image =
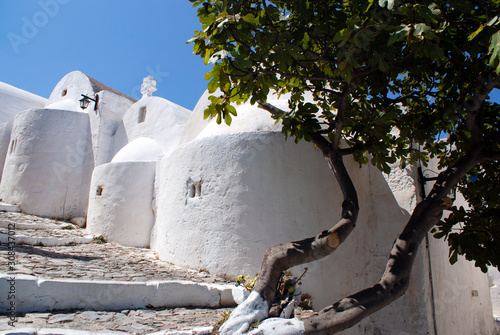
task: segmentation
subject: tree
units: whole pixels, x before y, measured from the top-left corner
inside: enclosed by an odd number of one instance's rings
[[[387,174],[391,164],[399,161],[401,165],[423,163],[434,157],[438,158],[442,169],[432,190],[415,208],[405,228],[395,241],[383,276],[375,285],[336,302],[312,317],[302,320],[267,319],[258,327],[261,333],[277,333],[271,329],[279,327],[283,333],[332,334],[350,327],[365,317],[389,304],[403,294],[408,286],[412,264],[421,241],[434,226],[435,237],[448,239],[452,264],[460,253],[486,271],[486,265],[500,266],[500,202],[498,188],[500,184],[500,107],[488,97],[492,91],[500,87],[500,1],[462,1],[344,0],[190,0],[196,7],[204,30],[195,32],[194,51],[214,66],[206,76],[211,103],[205,112],[205,117],[214,117],[229,124],[237,112],[233,105],[249,101],[268,111],[273,118],[282,122],[282,132],[298,141],[304,139],[320,149],[340,186],[343,196],[342,217],[330,230],[300,241],[273,246],[266,251],[254,290],[248,299],[235,310],[221,330],[227,333],[246,332],[251,321],[267,318],[282,272],[290,267],[322,258],[330,254],[344,242],[355,226],[360,206],[355,188],[343,163],[344,156],[351,155],[360,164],[373,164]],[[470,204],[470,209],[452,207],[452,201],[445,195],[456,186]],[[289,110],[282,110],[265,102],[270,92],[288,96]],[[444,209],[452,210],[448,220],[440,221]],[[448,134],[446,141],[435,141],[444,133]],[[312,103],[304,100],[305,93],[312,95]]]

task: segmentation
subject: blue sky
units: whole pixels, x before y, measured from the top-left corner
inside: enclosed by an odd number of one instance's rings
[[[192,53],[192,45],[186,43],[200,27],[194,8],[188,0],[0,0],[0,81],[48,98],[52,90],[61,78],[71,71],[79,70],[101,82],[136,99],[140,98],[140,87],[143,78],[150,74],[157,80],[157,90],[153,95],[160,96],[187,108],[192,109],[206,88],[205,74],[210,68],[204,65],[202,59]]]
[[[0,0],[0,81],[4,82],[47,98],[59,80],[70,71],[79,70],[101,82],[139,100],[141,80],[150,74],[157,80],[157,91],[153,93],[192,110],[208,84],[203,78],[209,67],[204,65],[202,59],[192,53],[192,45],[186,43],[200,27],[194,8],[188,0]],[[491,94],[494,101],[500,101],[499,89]]]

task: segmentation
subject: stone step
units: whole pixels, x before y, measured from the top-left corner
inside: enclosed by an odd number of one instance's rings
[[[45,246],[65,246],[79,244],[87,244],[93,242],[94,237],[91,235],[84,236],[66,237],[37,237],[22,235],[11,235],[4,233],[0,233],[0,243],[8,244],[12,240],[17,245]]]
[[[15,299],[1,299],[0,304],[0,311],[6,311],[15,310],[16,313],[39,312],[57,310],[113,310],[134,309],[150,307],[159,308],[194,307],[218,308],[235,306],[243,301],[246,296],[246,289],[230,284],[221,284],[176,280],[133,282],[128,281],[98,280],[52,279],[42,279],[29,275],[10,275],[5,273],[0,275],[0,292],[13,292]]]
[[[7,212],[20,212],[20,208],[16,205],[0,202],[0,211]]]

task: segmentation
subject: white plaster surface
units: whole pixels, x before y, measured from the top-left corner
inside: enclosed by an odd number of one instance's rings
[[[135,100],[103,84],[79,71],[73,71],[64,76],[55,86],[47,102],[46,108],[53,109],[59,109],[70,110],[82,113],[94,113],[94,102],[91,102],[86,110],[81,110],[79,101],[82,97],[82,93],[92,98],[97,93],[104,90],[114,94],[119,95],[132,102],[136,101]]]
[[[236,106],[238,115],[232,119],[231,126],[227,126],[223,121],[219,126],[214,118],[203,119],[204,111],[210,103],[208,99],[211,94],[205,91],[195,107],[192,114],[187,123],[185,131],[181,139],[181,143],[186,143],[194,140],[217,135],[228,134],[232,134],[246,132],[259,132],[263,131],[270,132],[281,132],[281,126],[279,122],[277,125],[268,112],[260,108],[256,105],[252,105],[248,103]],[[268,102],[281,109],[288,110],[286,96],[279,99],[273,94],[268,95]],[[218,91],[212,94],[217,95]]]
[[[179,143],[191,111],[160,97],[145,96],[129,108],[123,118],[124,125],[129,142],[141,137],[146,137],[156,141],[160,146],[164,154],[167,155],[175,149]]]
[[[434,295],[434,312],[436,320],[437,334],[497,334],[492,309],[488,277],[471,263],[461,256],[456,264],[451,265],[448,260],[448,246],[446,242],[429,237],[430,245]]]
[[[3,123],[9,120],[13,120],[17,113],[28,109],[44,107],[47,102],[47,99],[10,85],[2,82],[0,82],[0,123]]]
[[[125,113],[135,100],[117,93],[107,90],[98,92],[99,100],[97,112],[90,108],[87,109],[90,121],[92,136],[92,145],[94,157],[94,164],[96,166],[110,162],[114,154],[124,145],[129,141],[123,141],[122,136],[118,130],[123,126],[122,119]],[[116,140],[117,134],[120,138]]]
[[[252,291],[247,299],[243,303],[239,304],[235,310],[234,309],[229,318],[222,326],[219,331],[221,335],[240,335],[246,333],[252,323],[263,319],[268,316],[269,306],[257,291]]]
[[[266,112],[248,104],[237,107],[238,113],[230,127],[216,124],[214,119],[203,120],[203,113],[208,101],[208,91],[201,97],[193,113],[162,98],[146,96],[137,102],[75,70],[64,77],[53,90],[47,108],[20,112],[15,120],[0,189],[0,197],[29,213],[45,216],[66,218],[85,217],[90,188],[88,231],[124,245],[152,247],[162,259],[176,264],[205,269],[216,274],[236,277],[241,274],[252,275],[258,271],[264,250],[272,245],[313,236],[335,224],[340,217],[340,192],[332,174],[318,151],[309,143],[285,142],[279,128]],[[375,334],[393,335],[412,334],[496,334],[492,313],[498,316],[498,273],[490,272],[490,290],[487,277],[470,263],[462,260],[452,267],[448,264],[446,243],[431,238],[421,246],[416,259],[411,283],[407,293],[394,303],[342,333],[348,335]],[[309,269],[302,284],[303,292],[312,294],[314,306],[317,310],[339,299],[376,283],[383,272],[392,243],[403,228],[418,200],[414,168],[400,169],[395,165],[392,173],[386,176],[373,167],[360,167],[348,159],[346,165],[357,188],[361,210],[356,228],[346,242],[332,255],[322,260],[292,269],[297,276],[306,265]],[[56,283],[20,277],[28,295],[42,293],[41,301],[47,306],[63,306],[66,301],[82,299],[80,290],[96,291],[96,297],[84,303],[104,306],[121,292],[109,283]],[[162,288],[161,284],[128,283],[129,292],[119,297],[119,301],[141,304],[148,297],[150,287]],[[222,290],[218,297],[207,287],[193,290],[192,294],[207,301],[242,301],[241,292]],[[92,96],[98,92],[100,101],[97,113],[93,109],[93,102],[83,113],[78,102],[82,93]],[[264,322],[260,333],[273,332],[278,320]],[[279,108],[287,109],[286,100],[270,96],[268,101]],[[0,120],[0,140],[10,134],[9,125]],[[288,332],[301,331],[296,321],[288,320]],[[163,293],[174,287],[174,297],[179,297],[184,289],[168,284]],[[257,299],[250,297],[243,305],[254,306]],[[0,99],[2,91],[15,92],[0,84]],[[171,293],[165,293],[162,301],[172,299]],[[162,157],[157,168],[155,161],[161,152]],[[95,167],[91,186],[89,180],[95,163]],[[32,304],[33,295],[24,300]]]
[[[102,235],[108,240],[127,246],[148,247],[150,243],[150,234],[154,223],[153,202],[154,183],[156,162],[130,161],[126,162],[117,162],[100,165],[94,169],[90,190],[89,201],[89,211],[87,219],[87,230],[94,235]]]
[[[147,334],[150,335],[209,335],[213,334],[213,326],[210,326],[206,327],[197,327],[190,330],[172,330],[174,331],[165,330]]]
[[[44,98],[7,84],[0,81],[0,177],[5,162],[5,158],[10,142],[10,136],[11,134],[13,121],[16,115],[20,112],[27,109],[44,107],[48,100]]]
[[[33,276],[0,274],[0,287],[2,292],[6,291],[10,285],[8,281],[15,277],[16,297],[16,311],[20,313],[69,309],[102,310],[116,310],[145,308],[150,305],[156,307],[198,307],[217,308],[234,306],[235,302],[232,298],[232,291],[242,289],[230,284],[219,284],[199,283],[187,281],[150,281],[146,282],[108,281],[39,279]],[[8,301],[3,299],[0,302],[0,312],[8,309]]]
[[[9,225],[11,227],[15,227],[15,229],[58,229],[62,226],[60,226],[56,224],[51,224],[43,222],[17,222],[6,219],[0,219],[0,228],[2,228],[9,229]]]
[[[36,237],[28,236],[20,234],[15,234],[15,242],[20,245],[23,244],[37,246],[35,245],[52,246],[64,246],[78,244],[87,244],[93,242],[93,236],[89,235],[82,237],[70,237],[72,238],[64,237]],[[8,234],[0,233],[0,243],[8,243]]]
[[[493,313],[494,317],[500,320],[500,271],[496,268],[490,267],[488,271],[488,275],[490,280],[490,289],[492,304]]]
[[[93,164],[90,137],[89,119],[86,114],[69,111],[46,109],[33,109],[19,113],[15,118],[9,150],[6,160],[0,188],[0,196],[5,202],[18,205],[26,213],[47,217],[67,219],[74,217],[86,216],[88,200],[88,191]]]
[[[180,140],[181,144],[193,141],[203,129],[205,127],[213,120],[209,119],[203,119],[204,111],[208,106],[210,102],[208,98],[210,94],[207,89],[200,98],[194,108],[188,120],[186,125],[182,136]]]
[[[240,274],[253,275],[258,272],[264,251],[272,245],[313,236],[335,224],[340,217],[340,192],[332,174],[319,151],[309,143],[285,142],[281,133],[247,132],[203,138],[182,145],[167,158],[162,159],[157,169],[156,188],[158,213],[152,235],[152,249],[158,252],[160,258],[177,264],[206,269],[213,273],[235,277]],[[382,274],[392,243],[410,216],[396,200],[382,173],[373,167],[359,168],[357,163],[347,160],[346,164],[358,189],[361,209],[357,227],[345,243],[332,255],[320,261],[307,264],[294,269],[296,275],[301,274],[305,265],[310,269],[302,280],[304,292],[312,294],[315,309],[320,309],[343,297],[375,284]],[[427,275],[424,271],[423,260],[419,255],[415,264],[415,275],[407,295],[381,313],[371,316],[345,334],[363,334],[370,331],[390,334],[391,329],[429,329],[425,305],[428,293],[425,289]]]
[[[269,318],[265,320],[259,325],[257,329],[251,331],[247,334],[254,335],[300,335],[305,333],[303,322],[297,319]]]
[[[11,212],[19,212],[20,210],[18,206],[16,205],[8,204],[4,203],[0,203],[0,211]]]
[[[113,163],[122,162],[145,161],[156,162],[162,154],[162,150],[159,144],[155,140],[148,138],[144,137],[140,137],[132,141],[120,150],[113,158],[111,162]]]

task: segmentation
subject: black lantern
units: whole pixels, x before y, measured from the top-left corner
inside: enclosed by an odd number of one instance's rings
[[[90,101],[94,101],[95,103],[94,111],[97,111],[98,101],[98,95],[96,94],[94,99],[91,98],[83,94],[81,94],[83,98],[79,100],[80,102],[80,107],[84,110],[87,108],[90,102]]]

